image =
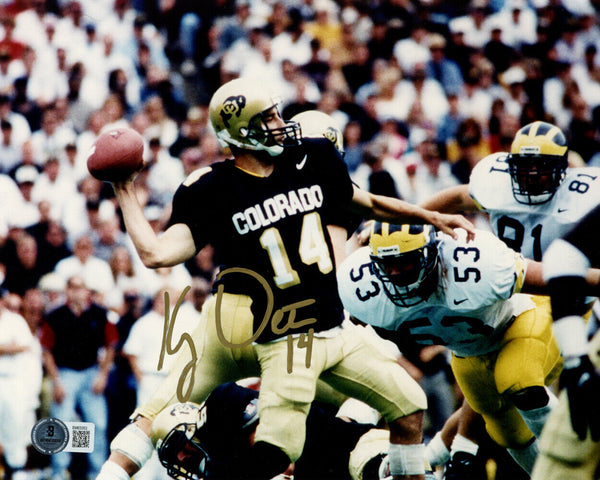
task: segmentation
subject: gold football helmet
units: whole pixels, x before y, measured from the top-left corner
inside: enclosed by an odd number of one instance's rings
[[[302,137],[309,138],[319,138],[323,137],[332,142],[342,157],[344,153],[343,135],[340,129],[337,125],[332,117],[326,113],[315,110],[310,110],[299,113],[290,120],[297,122],[301,128]]]
[[[230,81],[221,86],[214,94],[209,105],[209,115],[211,123],[222,146],[229,146],[256,151],[267,151],[272,157],[281,154],[286,146],[298,145],[300,141],[300,128],[296,122],[286,122],[282,128],[269,129],[264,120],[264,115],[278,106],[278,101],[272,97],[267,88],[255,81],[245,78],[239,78]]]
[[[374,222],[369,242],[370,254],[376,276],[380,279],[387,295],[393,302],[401,306],[411,306],[420,303],[429,297],[435,289],[437,282],[437,262],[438,256],[437,241],[434,227],[429,225],[396,225]]]
[[[511,151],[507,159],[514,197],[518,202],[531,205],[545,203],[551,199],[565,177],[568,164],[567,155],[568,150],[566,137],[560,128],[552,124],[540,121],[536,121],[521,128],[516,134],[511,146]]]

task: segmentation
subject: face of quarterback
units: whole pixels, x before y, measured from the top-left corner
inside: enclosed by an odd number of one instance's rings
[[[264,129],[270,133],[266,141],[267,146],[284,144],[287,137],[285,129],[286,124],[280,115],[276,105],[275,105],[260,114],[260,118],[264,127]]]

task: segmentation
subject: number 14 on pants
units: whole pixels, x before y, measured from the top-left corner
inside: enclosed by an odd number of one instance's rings
[[[312,347],[314,335],[314,329],[309,329],[308,333],[302,333],[297,336],[297,349],[306,349],[305,360],[305,364],[306,368],[310,368],[311,364]],[[294,336],[289,334],[286,338],[287,344],[287,373],[291,374],[293,370],[294,342]]]

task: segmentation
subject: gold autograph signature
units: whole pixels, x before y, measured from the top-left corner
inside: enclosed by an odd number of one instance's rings
[[[258,273],[246,268],[230,268],[224,270],[217,276],[217,280],[228,274],[238,273],[248,275],[257,281],[263,288],[267,297],[267,306],[261,324],[251,337],[240,343],[232,343],[224,336],[221,313],[221,308],[224,288],[223,284],[219,284],[216,295],[216,309],[215,317],[217,337],[223,346],[231,349],[242,348],[249,345],[259,337],[270,323],[271,331],[276,335],[280,336],[291,330],[295,330],[317,322],[316,318],[297,320],[296,313],[300,308],[315,304],[315,299],[308,299],[288,305],[274,311],[274,294],[266,280]],[[174,356],[186,343],[190,351],[192,357],[181,371],[177,389],[177,397],[179,402],[186,402],[191,395],[195,380],[195,365],[198,358],[194,340],[188,332],[183,333],[174,347],[173,344],[173,330],[179,309],[190,287],[183,290],[170,314],[169,292],[165,291],[165,314],[161,350],[157,368],[160,372],[163,366],[165,354]],[[308,369],[311,365],[312,347],[314,329],[310,328],[308,332],[299,334],[297,347],[306,349],[305,365]],[[287,372],[292,374],[293,358],[293,334],[288,334],[286,339],[287,343]],[[185,381],[189,374],[189,381]]]

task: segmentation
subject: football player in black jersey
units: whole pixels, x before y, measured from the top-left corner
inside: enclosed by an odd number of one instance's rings
[[[153,423],[150,436],[157,449],[160,461],[173,478],[203,478],[207,480],[232,479],[232,468],[254,442],[254,434],[259,421],[257,409],[258,392],[233,383],[227,383],[216,388],[202,405],[189,402],[170,405],[157,415]],[[334,407],[327,403],[313,402],[307,417],[307,431],[306,444],[301,456],[286,472],[296,480],[319,480],[326,479],[349,480],[353,479],[374,480],[379,479],[378,470],[387,449],[387,431],[379,429],[373,424],[359,423],[351,419],[338,418]]]
[[[543,259],[545,279],[551,292],[551,300],[555,334],[564,359],[564,368],[560,378],[560,383],[563,389],[559,398],[559,403],[551,413],[540,439],[540,451],[532,475],[532,480],[553,480],[566,479],[589,480],[597,479],[600,462],[600,409],[598,404],[600,397],[600,333],[596,332],[589,342],[583,315],[586,311],[585,287],[589,280],[588,267],[600,267],[600,249],[598,245],[597,234],[600,228],[600,205],[593,209],[568,233],[561,239],[554,240],[545,252]]]
[[[342,159],[329,140],[300,140],[300,130],[296,122],[284,122],[266,86],[247,79],[236,79],[225,84],[214,93],[209,106],[211,123],[221,144],[230,148],[233,158],[191,173],[174,194],[170,223],[163,235],[156,235],[143,215],[132,179],[112,183],[123,215],[125,226],[145,266],[153,268],[175,265],[193,257],[205,244],[212,244],[220,264],[213,298],[205,303],[200,324],[192,334],[176,340],[166,333],[166,355],[181,350],[168,377],[150,400],[131,415],[135,421],[122,430],[111,444],[111,454],[98,478],[102,480],[127,479],[145,463],[153,450],[148,434],[152,420],[166,405],[187,400],[202,403],[217,385],[248,376],[262,377],[258,407],[261,420],[247,461],[238,463],[238,477],[269,479],[299,458],[305,439],[306,417],[320,378],[344,394],[361,399],[380,412],[390,427],[390,469],[396,479],[424,479],[422,420],[426,402],[422,389],[373,338],[366,338],[361,327],[343,322],[343,310],[338,295],[331,241],[326,228],[347,211],[393,223],[430,223],[455,237],[454,228],[464,228],[473,236],[473,226],[462,216],[441,214],[395,199],[370,194],[353,186]],[[170,320],[175,321],[177,304]]]

